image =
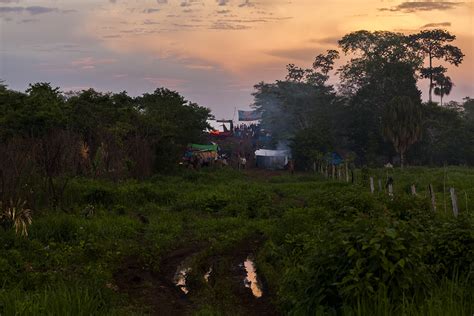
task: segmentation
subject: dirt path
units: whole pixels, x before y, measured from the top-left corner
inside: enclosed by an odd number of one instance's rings
[[[242,314],[249,315],[277,315],[276,310],[272,304],[271,299],[273,295],[268,287],[264,278],[258,270],[258,265],[256,272],[258,287],[257,292],[261,292],[262,296],[257,298],[250,287],[243,286],[245,278],[248,274],[244,264],[249,258],[253,259],[263,242],[262,237],[254,237],[244,241],[233,250],[231,254],[231,265],[228,272],[231,277],[232,286],[235,296],[239,298]]]
[[[138,256],[131,256],[126,258],[114,274],[115,283],[120,292],[127,294],[134,305],[144,312],[151,315],[192,315],[200,306],[217,304],[222,307],[226,304],[222,301],[232,301],[232,310],[239,315],[277,315],[276,311],[271,302],[272,294],[267,287],[264,278],[259,276],[258,281],[263,295],[257,298],[252,293],[251,289],[245,286],[244,280],[247,274],[243,264],[249,256],[254,256],[264,241],[262,236],[258,235],[242,241],[223,253],[206,257],[206,245],[195,243],[170,252],[163,257],[156,272]],[[187,296],[175,283],[176,270],[183,262],[187,262],[199,255],[204,255],[201,259],[201,263],[206,269],[213,267],[207,286],[216,294],[208,301],[208,297],[200,295],[203,284],[185,284],[190,291]],[[220,295],[222,284],[228,290]]]
[[[173,279],[178,265],[186,258],[191,256],[197,252],[199,248],[195,244],[194,246],[180,249],[169,254],[161,261],[159,272],[155,272],[143,262],[140,262],[138,257],[128,257],[114,275],[116,283],[119,289],[126,294],[139,306],[146,306],[146,310],[153,315],[191,315],[195,307],[182,291],[174,284]]]
[[[212,272],[209,279],[209,284],[214,294],[218,295],[224,289],[223,295],[229,295],[227,303],[232,302],[231,310],[225,311],[232,315],[279,315],[272,303],[273,295],[260,271],[256,270],[259,291],[263,294],[259,297],[254,296],[249,284],[245,287],[247,272],[244,263],[249,257],[254,258],[264,241],[262,236],[257,235],[243,240],[227,251],[207,258],[204,264],[205,268],[212,267]],[[204,302],[210,304],[216,303],[221,306],[225,306],[225,303],[221,301],[213,302]]]

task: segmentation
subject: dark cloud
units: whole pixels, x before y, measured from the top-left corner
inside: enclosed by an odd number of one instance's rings
[[[203,26],[204,25],[198,24],[184,24],[174,23],[173,26],[180,28],[198,28]]]
[[[113,38],[111,39],[116,38],[121,38],[122,36],[123,35],[116,34],[112,34],[110,35],[104,35],[103,38],[109,39]]]
[[[56,12],[59,10],[56,8],[45,7],[39,6],[29,6],[31,7],[26,7],[25,10],[29,13],[33,15],[39,14],[43,14],[52,12]]]
[[[228,4],[229,0],[217,0],[218,5],[220,6],[224,6]]]
[[[285,59],[294,60],[308,61],[313,59],[318,53],[317,49],[309,47],[305,48],[283,49],[277,49],[266,51],[265,53],[271,56],[277,57]]]
[[[109,2],[114,4],[117,3],[117,0],[109,0]]]
[[[445,27],[449,27],[451,26],[451,22],[442,22],[440,23],[431,23],[423,25],[421,28],[432,28]]]
[[[36,6],[22,7],[18,6],[14,7],[6,7],[2,6],[4,7],[0,7],[0,14],[5,14],[12,13],[17,14],[24,13],[28,13],[32,15],[44,14],[54,12],[66,13],[75,12],[75,10],[60,10],[57,8],[46,7],[40,6]]]
[[[264,23],[269,21],[265,19],[224,19],[223,20],[219,20],[216,22],[221,23]]]
[[[333,36],[331,37],[327,37],[319,39],[312,39],[308,42],[314,43],[328,45],[337,45],[339,40],[343,37],[341,36]]]
[[[145,13],[149,14],[158,12],[161,10],[158,8],[150,8],[143,10],[143,13]]]
[[[166,4],[169,2],[166,0],[157,0],[157,3],[160,4]]]
[[[0,7],[0,14],[5,13],[20,13],[24,11],[24,8],[22,7]]]
[[[0,0],[0,3],[7,3],[5,4],[12,3],[17,3],[20,1],[18,0]]]
[[[249,1],[251,0],[245,0],[243,3],[239,4],[239,7],[252,7],[255,5]]]
[[[210,29],[221,30],[242,30],[249,29],[250,27],[250,26],[239,24],[234,24],[226,22],[221,21],[217,21],[219,22],[216,22],[210,26]]]
[[[231,12],[231,10],[219,10],[215,12],[218,14],[226,14]]]
[[[37,22],[35,21],[40,21],[37,19],[29,18],[31,19],[23,19],[18,22],[19,23],[23,24]]]
[[[388,11],[395,12],[402,11],[400,12],[410,13],[418,11],[447,10],[452,9],[464,3],[462,2],[438,1],[415,1],[411,2],[403,2],[395,7],[387,8],[382,8],[378,11]]]
[[[145,25],[156,25],[161,23],[150,20],[146,20],[142,23]]]

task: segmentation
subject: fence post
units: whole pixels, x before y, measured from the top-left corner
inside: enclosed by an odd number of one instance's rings
[[[379,192],[382,192],[383,191],[382,186],[382,180],[380,179],[378,179],[378,184]]]
[[[393,185],[391,182],[389,185],[388,183],[388,188],[389,196],[393,196]]]
[[[455,217],[457,217],[459,212],[458,210],[457,199],[456,193],[454,188],[450,188],[450,192],[452,205],[453,213]]]
[[[417,195],[416,188],[415,184],[412,184],[411,189],[411,191],[412,195],[416,196]]]
[[[465,196],[466,210],[467,213],[469,213],[468,198],[467,192],[466,191],[464,192]]]
[[[348,164],[349,163],[345,162],[345,169],[346,181],[348,184],[349,180],[349,171]]]
[[[373,177],[370,177],[370,189],[372,194],[373,194],[375,190],[374,187],[374,181]]]
[[[432,184],[430,184],[429,187],[429,191],[432,207],[434,212],[436,212],[437,209],[436,206],[435,194]]]

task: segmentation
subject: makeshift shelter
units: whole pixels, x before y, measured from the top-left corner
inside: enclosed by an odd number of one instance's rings
[[[218,149],[218,145],[216,144],[204,144],[206,145],[200,144],[188,144],[187,149],[188,147],[188,151],[216,151],[216,153]]]
[[[257,168],[270,169],[284,169],[287,164],[291,156],[289,150],[276,150],[260,149],[255,151],[256,163]]]
[[[185,153],[183,159],[187,160],[191,159],[193,157],[197,157],[207,162],[217,158],[218,152],[218,145],[216,144],[205,145],[199,144],[188,144],[187,149]]]

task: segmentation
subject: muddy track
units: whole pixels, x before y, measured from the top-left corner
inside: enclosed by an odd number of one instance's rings
[[[141,309],[146,313],[152,315],[191,315],[202,305],[216,304],[221,305],[220,301],[209,300],[199,294],[203,286],[210,287],[215,294],[220,292],[219,286],[214,287],[217,279],[231,289],[227,294],[233,302],[233,314],[246,315],[277,315],[276,311],[271,302],[272,293],[268,290],[264,278],[259,277],[259,282],[263,295],[258,298],[253,295],[251,289],[245,286],[244,280],[247,273],[243,264],[249,255],[255,255],[263,242],[263,237],[259,235],[243,240],[227,251],[218,255],[206,255],[209,250],[205,245],[196,243],[174,250],[163,257],[156,272],[149,266],[140,260],[140,256],[132,256],[125,259],[114,275],[115,282],[121,292],[127,294],[133,304]],[[187,282],[186,287],[191,291],[187,296],[175,283],[176,270],[184,262],[188,262],[200,256],[200,265],[207,271],[211,266],[213,271],[210,275],[208,284]],[[204,279],[203,274],[199,276]]]
[[[245,278],[248,274],[244,265],[244,262],[250,257],[255,256],[258,250],[263,243],[263,239],[259,236],[255,236],[250,239],[245,240],[236,247],[230,254],[231,262],[228,272],[231,277],[232,286],[234,295],[239,299],[239,306],[243,315],[277,315],[276,309],[274,307],[271,302],[272,296],[273,294],[268,287],[266,282],[262,275],[257,272],[258,286],[258,292],[261,292],[262,296],[257,298],[249,287],[244,286],[244,282]]]
[[[155,272],[145,264],[136,256],[126,258],[121,266],[114,275],[116,283],[121,292],[126,293],[134,302],[138,306],[145,306],[145,311],[153,315],[191,315],[193,310],[196,308],[186,296],[173,282],[173,278],[177,266],[186,258],[191,256],[196,253],[198,248],[194,245],[193,247],[183,248],[168,254],[161,262],[159,272]]]

